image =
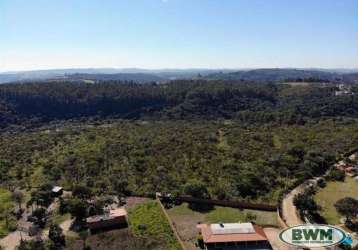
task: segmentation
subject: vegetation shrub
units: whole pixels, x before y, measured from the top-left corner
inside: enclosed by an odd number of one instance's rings
[[[325,178],[319,178],[317,181],[317,185],[321,188],[327,187],[326,186],[327,184],[325,180],[323,179]]]
[[[341,170],[335,169],[336,168],[332,169],[329,173],[327,177],[329,180],[336,181],[344,181],[345,179],[345,172]]]

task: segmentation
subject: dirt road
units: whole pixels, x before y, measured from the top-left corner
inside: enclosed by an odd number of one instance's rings
[[[303,224],[303,222],[300,218],[297,210],[293,203],[294,196],[301,192],[303,188],[302,187],[301,185],[293,190],[288,194],[286,196],[283,200],[282,203],[282,214],[283,218],[288,226],[290,227],[296,225]]]
[[[302,221],[295,206],[294,207],[293,200],[295,195],[298,194],[304,190],[303,185],[305,184],[302,184],[294,189],[283,199],[282,204],[282,214],[283,218],[288,226],[289,227],[290,227],[301,224],[306,224],[306,223]],[[313,248],[316,250],[327,250],[331,248],[327,248],[321,247],[323,248]],[[317,178],[310,180],[309,182],[313,184],[317,181]]]
[[[1,239],[0,240],[0,246],[5,250],[11,250],[15,249],[15,247],[19,245],[21,239],[25,240],[29,240],[33,238],[33,237],[28,236],[28,232],[23,232],[19,230],[10,233],[5,237]],[[26,229],[30,227],[31,223],[27,221],[27,217],[30,212],[28,211],[30,210],[27,210],[23,212],[22,217],[18,220],[17,225],[18,223],[18,228],[22,228]]]
[[[29,237],[27,233],[22,232],[18,231],[16,231],[9,234],[5,237],[0,240],[0,245],[2,246],[4,250],[14,250],[16,246],[20,243],[21,238],[25,240],[28,240],[32,238],[33,237]]]

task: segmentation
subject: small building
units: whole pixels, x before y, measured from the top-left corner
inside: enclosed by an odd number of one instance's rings
[[[92,232],[100,230],[108,229],[112,228],[125,227],[127,226],[127,213],[125,209],[123,208],[119,208],[111,210],[110,209],[109,213],[104,213],[106,214],[93,216],[87,218],[86,221],[88,227],[91,231]]]
[[[336,85],[337,91],[335,91],[335,95],[337,96],[346,95],[350,95],[355,94],[352,91],[352,90],[351,86],[344,84],[338,84],[340,85]]]
[[[271,250],[272,248],[263,229],[259,226],[251,223],[221,223],[219,224],[198,224],[197,227],[202,237],[204,245],[204,250],[233,250],[250,249]]]
[[[58,186],[54,186],[51,191],[52,191],[53,195],[56,197],[58,197],[62,195],[63,193],[63,187]]]
[[[357,158],[358,154],[358,153],[355,153],[353,154],[348,157],[351,161],[355,161],[358,157]]]

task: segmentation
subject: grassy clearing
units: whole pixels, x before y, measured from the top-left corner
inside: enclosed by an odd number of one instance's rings
[[[13,230],[16,225],[16,222],[14,217],[11,214],[12,210],[13,212],[14,205],[11,199],[11,193],[8,191],[4,189],[0,189],[0,238],[5,237],[9,232],[12,228]],[[7,219],[8,225],[6,222]]]
[[[321,215],[326,219],[327,223],[332,224],[340,224],[339,220],[342,216],[338,214],[334,206],[335,203],[340,199],[346,197],[352,197],[358,199],[358,181],[348,176],[347,176],[344,182],[328,182],[326,187],[319,190],[315,196],[316,201],[322,208]]]
[[[55,212],[53,216],[52,215],[50,219],[52,223],[60,225],[58,224],[60,224],[67,220],[71,219],[71,215],[70,213],[62,214],[59,213],[58,210],[56,211]],[[48,224],[50,224],[49,222]]]
[[[257,224],[264,225],[276,225],[276,212],[270,212],[254,210],[232,208],[228,207],[214,206],[213,209],[207,212],[200,212],[194,211],[189,208],[188,203],[183,203],[179,206],[176,206],[168,211],[169,215],[180,216],[180,215],[189,216],[193,216],[193,218],[199,218],[205,223],[212,223],[225,222],[223,223],[244,222],[254,220]]]
[[[148,236],[158,238],[162,240],[167,243],[166,249],[171,250],[176,250],[181,248],[174,235],[166,218],[161,209],[160,205],[155,201],[151,201],[138,205],[129,211],[129,222],[131,230],[135,236],[147,237]]]
[[[261,225],[276,225],[276,212],[270,212],[254,210],[241,210],[233,208],[225,207],[215,207],[211,212],[206,215],[206,221],[209,223],[217,223],[222,222],[226,223],[251,221],[252,220]]]

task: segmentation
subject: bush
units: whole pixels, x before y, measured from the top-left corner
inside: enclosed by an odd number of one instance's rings
[[[193,197],[197,198],[201,198],[206,199],[210,198],[209,192],[208,192],[206,184],[198,180],[191,180],[187,182],[184,187],[184,193]]]
[[[46,209],[41,207],[33,211],[32,215],[31,215],[33,219],[35,224],[42,228],[46,225],[47,219]]]
[[[50,224],[49,234],[49,238],[53,243],[56,249],[60,249],[66,245],[65,236],[64,236],[62,228],[58,225],[56,224],[52,224],[51,226]]]
[[[68,201],[64,200],[61,196],[59,199],[59,213],[62,215],[68,212]]]
[[[326,182],[323,178],[319,178],[317,182],[317,185],[321,188],[322,188],[326,187],[327,183]]]
[[[314,200],[311,192],[303,192],[305,193],[295,195],[293,202],[296,207],[300,212],[301,217],[308,216],[317,212],[320,208],[316,203]]]
[[[251,222],[255,222],[257,218],[258,217],[254,214],[250,212],[247,212],[246,216],[246,220]]]
[[[84,200],[89,199],[92,197],[92,190],[86,186],[80,185],[78,185],[74,187],[72,191],[72,195],[77,198]]]
[[[69,201],[69,203],[68,210],[72,216],[76,218],[78,221],[82,221],[87,215],[87,203],[77,198],[74,198]]]
[[[336,181],[344,181],[345,179],[345,172],[337,169],[332,169],[328,175],[327,177],[329,180]]]
[[[200,249],[204,249],[205,247],[203,239],[203,237],[201,234],[197,236],[197,242]]]
[[[347,221],[348,222],[357,217],[358,213],[358,200],[355,199],[350,197],[345,197],[345,198],[338,200],[334,205],[337,211],[337,212],[346,217]]]
[[[21,239],[20,244],[17,249],[20,250],[44,250],[46,249],[45,245],[43,241],[35,240],[30,240],[28,241],[22,240]]]

